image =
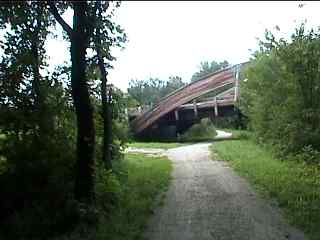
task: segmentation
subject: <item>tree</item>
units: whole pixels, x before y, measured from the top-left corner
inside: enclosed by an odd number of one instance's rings
[[[163,92],[161,93],[162,97],[163,97],[169,94],[182,87],[186,85],[182,80],[182,78],[178,76],[170,76],[168,81],[167,82],[165,87],[164,88]]]
[[[119,46],[126,41],[126,36],[122,28],[111,20],[111,18],[115,9],[120,6],[120,2],[116,2],[114,6],[110,6],[109,1],[97,1],[95,4],[94,9],[96,9],[96,15],[94,15],[94,22],[93,41],[94,45],[93,48],[96,52],[96,57],[92,60],[97,64],[100,71],[101,87],[101,98],[103,125],[104,132],[103,136],[102,155],[102,160],[105,164],[107,169],[112,169],[111,155],[112,135],[112,111],[111,107],[112,95],[112,89],[110,85],[109,89],[107,94],[107,69],[112,68],[111,62],[116,59],[110,54],[111,48],[115,46],[121,47]],[[111,8],[110,13],[106,15],[106,11]],[[108,61],[105,64],[105,58]]]
[[[168,81],[165,81],[158,78],[151,78],[147,80],[131,80],[129,83],[128,93],[141,105],[154,105],[158,103],[162,98],[174,91],[185,85],[180,76],[170,76]]]
[[[62,27],[67,34],[71,44],[71,60],[72,64],[71,71],[71,77],[72,95],[77,118],[77,156],[76,167],[75,190],[75,195],[76,199],[90,203],[92,203],[95,195],[94,190],[94,168],[95,138],[95,130],[93,118],[93,109],[89,94],[88,81],[86,75],[86,52],[93,28],[89,23],[89,7],[87,1],[76,1],[71,3],[74,11],[73,22],[73,27],[71,28],[63,19],[53,1],[49,1],[50,11],[56,20]]]
[[[45,71],[46,63],[45,41],[49,33],[48,27],[54,23],[45,3],[40,1],[34,2],[28,1],[20,2],[5,2],[0,5],[0,25],[5,30],[4,39],[1,46],[4,51],[1,57],[0,78],[0,130],[4,137],[0,142],[0,195],[7,197],[0,199],[0,219],[2,227],[0,232],[2,237],[2,232],[13,234],[13,239],[32,238],[42,239],[48,236],[48,229],[58,229],[66,226],[66,222],[71,221],[73,211],[70,207],[67,214],[65,209],[70,199],[70,192],[73,181],[72,170],[74,163],[74,157],[72,153],[74,135],[70,127],[73,123],[73,115],[71,107],[68,101],[68,93],[64,87],[57,71],[53,74]],[[40,226],[36,232],[34,226]],[[16,229],[23,229],[21,232]]]
[[[140,105],[150,105],[155,104],[160,100],[161,96],[161,89],[163,89],[166,83],[162,80],[157,78],[151,78],[147,80],[131,80],[129,83],[128,93],[139,102]]]
[[[283,39],[276,40],[271,32],[266,32],[265,40],[260,42],[260,50],[255,54],[254,58],[246,70],[246,78],[249,80],[241,83],[242,110],[249,116],[251,128],[255,131],[258,141],[270,143],[277,147],[282,155],[309,152],[311,148],[316,151],[320,150],[319,138],[320,134],[320,115],[318,110],[320,106],[319,64],[320,52],[320,32],[313,30],[307,31],[303,23],[293,33],[290,41]]]
[[[95,191],[99,193],[98,197],[105,196],[106,175],[107,171],[94,162],[95,140],[95,131],[93,123],[93,103],[101,102],[96,92],[96,82],[87,77],[98,73],[98,59],[107,60],[108,64],[101,61],[102,71],[107,69],[114,58],[110,58],[110,48],[120,43],[119,34],[109,33],[122,31],[118,26],[110,21],[111,15],[106,15],[106,8],[97,9],[98,5],[107,6],[109,2],[57,2],[26,1],[22,2],[5,2],[0,5],[0,28],[6,31],[0,46],[3,51],[0,66],[0,193],[6,198],[0,198],[0,221],[3,226],[0,230],[0,238],[19,239],[46,239],[50,235],[69,230],[84,216],[91,216],[91,210],[96,210],[97,206],[86,205],[99,202],[94,201]],[[57,21],[62,25],[71,43],[71,58],[72,66],[60,66],[52,73],[46,70],[46,61],[45,42],[51,28]],[[113,87],[112,101],[108,101],[112,107],[115,121],[107,126],[110,128],[108,136],[115,139],[111,145],[112,154],[120,153],[119,148],[124,145],[125,121],[119,121],[123,117],[122,92]],[[74,8],[74,24],[72,28],[66,24],[61,15],[69,6]],[[87,48],[99,51],[99,54],[94,53],[86,57]],[[94,181],[100,181],[104,188],[95,188]],[[96,180],[94,177],[95,169],[102,170]],[[99,201],[111,201],[107,196]],[[83,206],[89,207],[83,212]],[[75,194],[69,194],[73,190]],[[111,131],[111,127],[116,129]]]
[[[207,75],[222,69],[228,67],[229,65],[229,64],[225,59],[223,62],[219,62],[213,61],[210,63],[207,61],[201,62],[200,65],[200,69],[198,72],[194,73],[191,79],[191,83],[192,82],[196,81]]]
[[[46,38],[49,33],[47,29],[52,23],[47,11],[43,2],[38,2],[34,3],[31,9],[31,2],[22,2],[14,3],[8,2],[1,6],[2,19],[3,23],[10,24],[10,28],[12,29],[12,33],[7,32],[5,36],[6,40],[5,49],[5,57],[3,59],[3,74],[8,76],[8,78],[15,78],[15,81],[3,82],[7,87],[14,88],[16,92],[21,90],[21,84],[27,86],[24,92],[26,98],[30,99],[34,108],[33,115],[35,122],[39,128],[39,137],[43,140],[49,133],[53,120],[45,119],[46,111],[45,102],[46,100],[45,77],[41,76],[40,71],[45,65],[45,52],[44,45]],[[6,105],[12,107],[14,103],[6,101]]]

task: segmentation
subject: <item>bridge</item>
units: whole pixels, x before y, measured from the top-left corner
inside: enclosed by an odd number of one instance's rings
[[[240,71],[247,62],[245,62],[218,71],[205,76],[200,79],[181,88],[164,97],[158,104],[151,109],[141,113],[138,112],[129,114],[129,119],[133,119],[130,124],[134,133],[137,137],[175,137],[178,133],[182,133],[193,124],[198,122],[203,118],[208,117],[212,119],[223,116],[228,116],[240,113],[235,106],[239,99],[239,91]]]

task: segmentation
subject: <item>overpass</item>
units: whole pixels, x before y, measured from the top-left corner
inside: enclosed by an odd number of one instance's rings
[[[135,136],[154,135],[157,128],[159,132],[170,132],[174,135],[178,132],[182,132],[199,120],[204,117],[214,118],[223,115],[229,115],[235,112],[235,105],[239,98],[239,89],[240,71],[247,62],[245,62],[218,71],[205,76],[200,79],[181,88],[164,97],[157,105],[139,115],[135,114],[135,118],[131,122],[131,126]]]

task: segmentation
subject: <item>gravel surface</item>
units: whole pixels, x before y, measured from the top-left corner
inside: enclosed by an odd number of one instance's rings
[[[208,147],[210,143],[201,143],[167,150],[165,153],[173,163],[174,169],[172,175],[173,179],[164,200],[164,204],[156,210],[151,220],[148,225],[144,237],[151,240],[205,240],[209,239],[222,240],[262,240],[305,239],[301,232],[291,227],[286,223],[281,215],[280,210],[273,204],[257,197],[247,182],[238,176],[223,161],[211,161]]]
[[[166,151],[165,149],[151,148],[140,148],[128,147],[125,151],[125,153],[139,153],[155,155],[163,155]]]
[[[227,139],[232,137],[232,133],[227,132],[220,130],[216,130],[217,136],[216,134],[215,139]]]

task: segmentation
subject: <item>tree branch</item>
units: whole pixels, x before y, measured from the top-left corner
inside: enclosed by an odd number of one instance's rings
[[[56,20],[62,27],[67,33],[70,38],[73,32],[73,29],[66,23],[59,13],[53,1],[48,1],[48,5],[50,6],[49,10],[53,15]]]

